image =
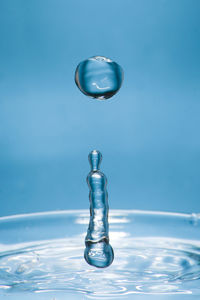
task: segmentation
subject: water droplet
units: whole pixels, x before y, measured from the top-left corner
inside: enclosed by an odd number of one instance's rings
[[[108,209],[109,211],[108,202],[108,194],[106,189],[107,181],[106,177],[99,169],[100,164],[102,159],[102,156],[100,152],[96,150],[93,150],[88,157],[91,167],[91,171],[87,177],[87,182],[90,190],[89,194],[90,206],[90,220],[88,229],[87,234],[85,240],[86,250],[85,248],[84,256],[88,264],[101,268],[108,267],[112,262],[114,258],[114,253],[112,248],[109,242],[109,238]]]
[[[123,81],[123,70],[120,65],[108,58],[101,56],[95,56],[83,61],[77,66],[75,74],[75,81],[78,87],[85,95],[101,100],[105,100],[111,97],[117,93],[121,86]]]

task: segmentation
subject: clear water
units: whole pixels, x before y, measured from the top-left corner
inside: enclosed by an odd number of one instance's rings
[[[121,86],[123,81],[123,71],[121,67],[115,62],[108,58],[101,56],[96,56],[85,60],[80,63],[77,67],[75,74],[75,81],[79,89],[86,95],[99,100],[105,100],[111,97],[117,93]]]
[[[26,292],[37,294],[43,292],[43,300],[46,293],[52,292],[57,293],[61,292],[68,299],[69,293],[77,295],[77,299],[88,298],[109,298],[114,299],[127,297],[131,299],[137,295],[187,295],[189,300],[189,295],[200,295],[200,231],[199,216],[187,215],[130,211],[110,211],[110,239],[115,251],[115,259],[110,267],[105,269],[96,268],[87,264],[83,257],[85,231],[88,225],[89,217],[86,211],[76,212],[57,212],[45,214],[35,214],[20,217],[0,218],[1,241],[0,248],[0,298],[12,294],[14,299]]]
[[[91,297],[96,295],[101,296],[122,296],[127,294],[142,293],[184,293],[199,292],[200,286],[199,277],[200,279],[200,250],[199,246],[177,239],[149,239],[147,238],[139,239],[120,237],[113,242],[116,249],[116,260],[110,268],[103,270],[86,267],[83,257],[83,253],[82,236],[75,236],[74,238],[59,240],[54,240],[43,243],[34,243],[27,245],[21,244],[19,248],[14,250],[1,253],[0,266],[0,289],[9,292],[61,290],[87,294]]]
[[[90,206],[90,220],[86,238],[85,237],[85,242],[86,248],[84,254],[87,263],[96,267],[103,268],[108,267],[113,261],[114,257],[114,253],[112,248],[109,242],[109,238],[108,209],[109,211],[108,202],[108,194],[106,189],[107,183],[107,178],[99,169],[102,158],[102,155],[99,151],[93,150],[88,157],[90,164],[91,170],[87,177],[87,182],[90,190],[89,194]]]

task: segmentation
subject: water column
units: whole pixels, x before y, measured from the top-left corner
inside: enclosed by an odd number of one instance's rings
[[[114,257],[114,253],[112,248],[109,242],[109,235],[108,212],[109,209],[108,204],[108,194],[106,189],[107,183],[107,178],[99,169],[102,158],[101,152],[94,150],[89,154],[88,158],[91,166],[91,170],[87,177],[87,183],[89,188],[90,214],[90,220],[88,229],[85,241],[86,248],[85,249],[84,256],[87,263],[96,267],[101,268],[108,267],[113,261]]]

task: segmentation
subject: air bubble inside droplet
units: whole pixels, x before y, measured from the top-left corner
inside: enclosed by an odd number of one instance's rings
[[[81,92],[90,97],[100,100],[105,100],[111,97],[117,93],[121,86],[123,81],[123,70],[120,65],[108,58],[101,56],[95,56],[83,61],[77,66],[75,74],[75,81],[77,85]]]

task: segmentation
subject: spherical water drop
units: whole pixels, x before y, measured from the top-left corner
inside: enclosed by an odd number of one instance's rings
[[[121,86],[123,81],[123,69],[115,62],[105,57],[101,56],[95,56],[83,61],[77,66],[75,74],[75,81],[78,87],[85,95],[101,100],[105,100],[111,97],[117,93]]]

